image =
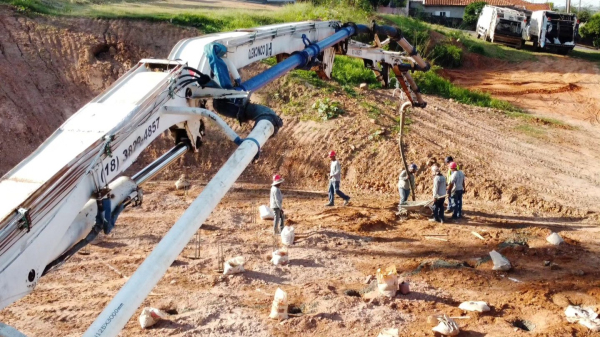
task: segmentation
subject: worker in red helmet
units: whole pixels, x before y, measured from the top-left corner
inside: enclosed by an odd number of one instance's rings
[[[340,190],[341,170],[341,166],[339,162],[336,158],[336,154],[334,150],[329,153],[329,157],[331,161],[329,179],[329,202],[324,206],[334,206],[334,199],[336,194],[344,200],[344,206],[349,205],[350,197],[345,194]]]
[[[282,194],[280,189],[280,185],[284,180],[279,174],[273,175],[273,180],[271,189],[270,194],[270,206],[274,213],[274,224],[273,226],[274,234],[280,234],[284,226],[284,222],[282,204]]]
[[[447,187],[447,194],[451,195],[453,202],[452,219],[457,219],[462,218],[462,199],[464,192],[465,194],[466,186],[465,176],[462,171],[458,169],[456,162],[452,162],[449,166],[452,173],[451,173],[448,186]]]

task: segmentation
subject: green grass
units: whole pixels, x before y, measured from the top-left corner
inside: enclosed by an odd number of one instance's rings
[[[116,2],[97,0],[90,2],[83,0],[49,0],[45,1],[35,0],[0,0],[0,3],[5,3],[13,6],[21,11],[62,16],[88,17],[106,19],[127,19],[153,21],[168,21],[178,25],[195,27],[206,33],[212,33],[222,31],[229,31],[242,28],[249,28],[271,24],[309,20],[338,20],[346,22],[368,23],[372,13],[361,9],[348,6],[340,1],[327,5],[314,5],[310,3],[300,3],[276,7],[272,10],[240,9],[217,9],[200,5],[191,8],[189,2],[178,3],[177,0],[165,1],[138,1]]]
[[[597,50],[591,50],[585,49],[584,51],[583,47],[581,50],[573,50],[568,54],[572,57],[582,59],[593,62],[600,63],[600,52]]]
[[[522,112],[521,110],[508,102],[492,98],[490,94],[477,91],[473,91],[455,85],[446,79],[437,74],[435,68],[425,73],[419,72],[414,74],[414,78],[422,93],[437,95],[448,99],[452,99],[458,102],[471,105],[494,108],[509,112]]]
[[[547,131],[539,127],[534,126],[529,124],[522,124],[515,127],[515,130],[519,132],[520,133],[536,138],[543,138],[547,133]]]

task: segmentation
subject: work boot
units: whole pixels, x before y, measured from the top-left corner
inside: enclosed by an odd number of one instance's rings
[[[328,204],[323,205],[329,207],[334,206],[334,204],[330,203],[326,203]]]
[[[350,198],[349,198],[345,200],[343,204],[343,206],[347,206],[349,204],[350,200]]]

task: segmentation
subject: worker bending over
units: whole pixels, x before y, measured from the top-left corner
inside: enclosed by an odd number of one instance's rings
[[[273,226],[274,234],[280,233],[284,226],[284,222],[282,204],[282,195],[281,191],[279,187],[284,180],[280,175],[276,174],[273,178],[273,181],[270,193],[270,206],[274,213],[274,224]]]
[[[417,165],[413,163],[408,168],[408,173],[406,170],[402,170],[399,177],[398,187],[400,196],[400,205],[405,205],[409,197],[411,189],[411,186],[415,186],[415,178],[414,173],[418,170]]]
[[[458,166],[454,161],[450,165],[451,172],[452,171],[447,189],[448,195],[450,195],[454,203],[452,219],[457,219],[462,217],[462,202],[463,194],[465,193],[466,185],[464,173],[460,170],[458,170]]]
[[[444,202],[446,195],[446,178],[441,174],[440,169],[437,165],[431,167],[433,175],[433,219],[429,219],[429,221],[434,222],[438,222],[443,223],[444,219]]]
[[[335,151],[332,151],[328,154],[331,161],[329,179],[329,191],[328,189],[329,196],[329,202],[324,206],[334,206],[334,199],[336,194],[344,200],[344,206],[349,205],[350,197],[346,195],[340,190],[341,170],[341,165],[337,159]]]

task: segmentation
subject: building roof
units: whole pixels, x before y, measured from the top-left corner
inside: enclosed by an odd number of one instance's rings
[[[541,3],[537,4],[522,0],[484,0],[488,5],[504,7],[520,7],[530,11],[545,10],[551,10],[549,3]],[[424,0],[423,3],[424,6],[466,6],[472,3],[480,0]]]

